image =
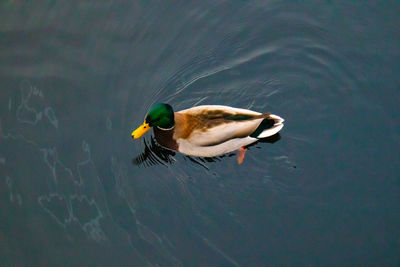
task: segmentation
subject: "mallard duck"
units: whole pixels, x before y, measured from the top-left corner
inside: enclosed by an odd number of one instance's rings
[[[268,113],[261,113],[249,110],[220,105],[202,105],[175,112],[169,104],[160,103],[153,106],[150,110],[141,126],[132,132],[132,138],[136,139],[140,137],[153,127],[155,138],[160,145],[187,155],[206,157],[212,157],[238,150],[238,159],[239,165],[243,160],[246,146],[257,141],[259,139],[268,137],[277,133],[282,129],[284,120],[279,116]]]

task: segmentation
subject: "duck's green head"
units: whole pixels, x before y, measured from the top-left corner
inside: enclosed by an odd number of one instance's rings
[[[168,129],[172,128],[175,124],[174,117],[174,112],[172,108],[169,104],[160,103],[153,106],[150,110],[145,119],[143,124],[138,128],[132,132],[132,138],[136,139],[141,137],[145,133],[152,127],[158,127],[162,129]]]

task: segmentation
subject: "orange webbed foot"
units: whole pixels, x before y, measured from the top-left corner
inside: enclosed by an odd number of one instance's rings
[[[242,164],[245,156],[245,154],[247,150],[247,149],[248,148],[242,147],[238,150],[237,155],[237,160],[238,164]]]

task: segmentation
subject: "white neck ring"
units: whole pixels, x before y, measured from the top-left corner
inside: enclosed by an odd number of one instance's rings
[[[161,130],[167,131],[170,130],[174,129],[175,125],[169,128],[164,128],[157,126],[155,126]]]

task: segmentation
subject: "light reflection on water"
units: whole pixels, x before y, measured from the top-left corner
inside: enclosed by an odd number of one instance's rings
[[[4,265],[55,265],[76,264],[197,266],[311,264],[371,263],[393,265],[398,263],[398,201],[399,191],[397,174],[399,134],[396,129],[398,114],[398,70],[399,42],[394,25],[398,18],[398,6],[360,6],[353,4],[328,4],[314,5],[278,2],[185,4],[167,3],[86,3],[73,7],[66,3],[14,4],[7,2],[0,5],[8,13],[0,26],[0,62],[0,184],[0,226],[0,259]],[[149,134],[141,141],[131,141],[130,130],[140,123],[151,105],[156,102],[168,102],[177,110],[201,104],[221,104],[278,114],[287,120],[281,134],[251,146],[242,165],[238,166],[234,152],[214,159],[189,157],[159,147]],[[357,15],[343,16],[353,10]]]

